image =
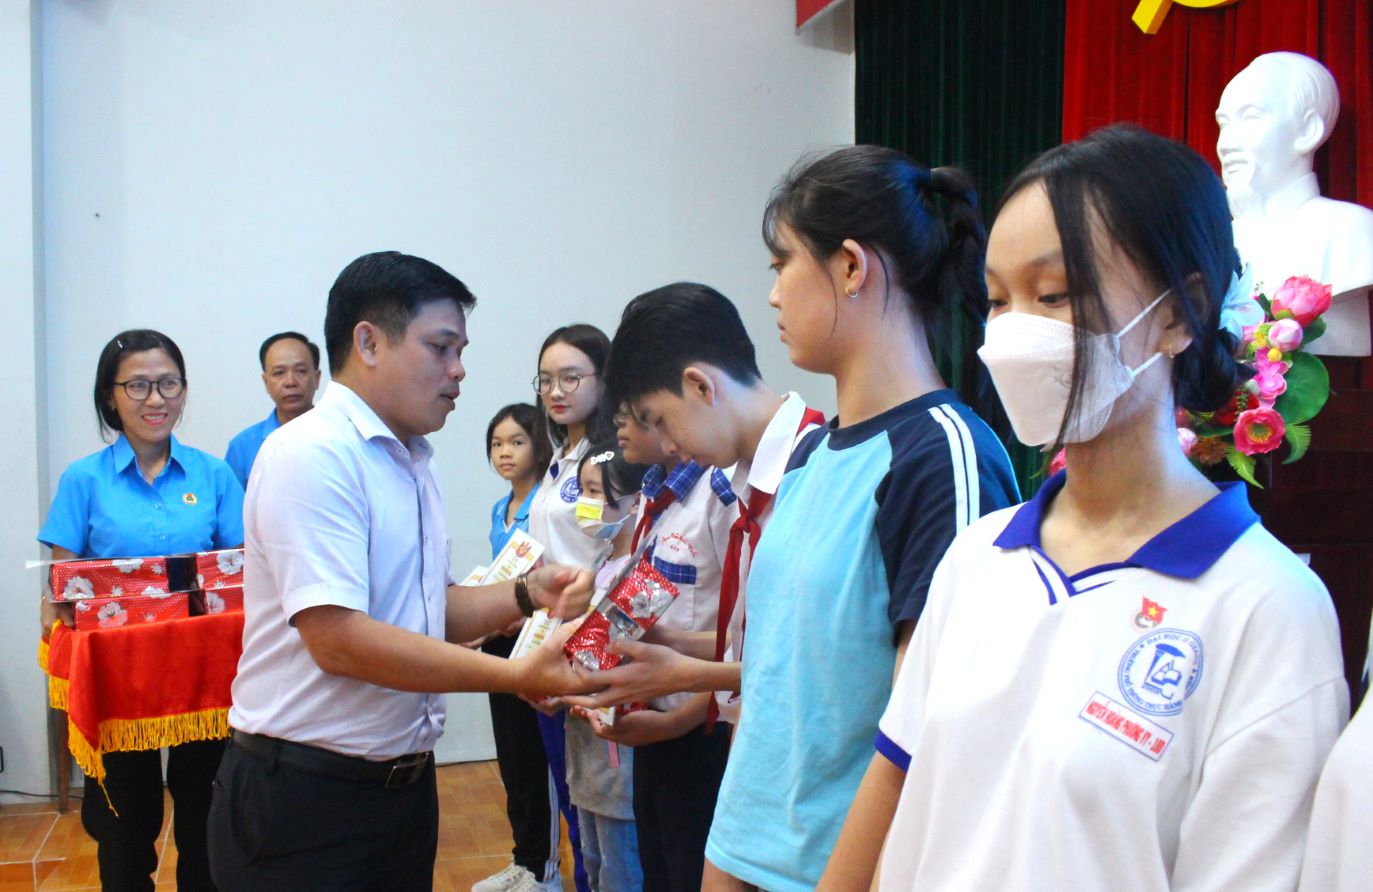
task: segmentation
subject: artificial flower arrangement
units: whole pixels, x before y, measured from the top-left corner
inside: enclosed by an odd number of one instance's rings
[[[1301,348],[1322,335],[1327,325],[1320,317],[1331,308],[1332,286],[1302,276],[1288,278],[1270,297],[1260,293],[1252,296],[1263,310],[1262,322],[1244,327],[1238,357],[1256,368],[1257,374],[1239,387],[1227,405],[1212,413],[1179,412],[1179,441],[1186,455],[1202,470],[1225,461],[1244,481],[1262,489],[1255,476],[1256,456],[1273,452],[1285,441],[1291,449],[1283,464],[1295,462],[1306,453],[1312,436],[1308,423],[1321,409],[1329,397],[1329,375],[1322,361]]]

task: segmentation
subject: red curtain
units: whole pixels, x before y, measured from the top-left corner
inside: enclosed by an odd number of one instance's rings
[[[1373,207],[1373,0],[1242,0],[1221,9],[1196,9],[1174,3],[1155,36],[1146,35],[1130,20],[1138,0],[1067,0],[1065,47],[1063,139],[1075,139],[1114,121],[1132,121],[1189,144],[1216,166],[1215,144],[1219,132],[1213,114],[1224,86],[1259,53],[1281,50],[1299,52],[1320,60],[1333,73],[1340,90],[1341,107],[1335,130],[1316,156],[1316,169],[1324,195]]]

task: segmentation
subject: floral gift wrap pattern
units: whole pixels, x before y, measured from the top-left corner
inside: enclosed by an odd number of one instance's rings
[[[196,553],[195,557],[197,580],[197,587],[203,590],[217,589],[231,587],[241,587],[243,582],[244,549],[240,548]]]
[[[189,615],[188,595],[184,593],[164,593],[157,595],[144,595],[103,598],[98,597],[79,600],[75,605],[75,628],[79,631],[119,628],[123,626],[185,618]]]
[[[189,573],[189,557],[153,557],[59,561],[52,563],[48,574],[53,601],[76,601],[97,598],[144,596],[155,597],[188,590],[194,585]]]

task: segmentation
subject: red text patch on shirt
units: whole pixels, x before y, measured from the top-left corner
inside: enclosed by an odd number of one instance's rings
[[[1173,733],[1099,692],[1095,692],[1081,712],[1079,717],[1140,753],[1156,761],[1163,755],[1172,739]]]

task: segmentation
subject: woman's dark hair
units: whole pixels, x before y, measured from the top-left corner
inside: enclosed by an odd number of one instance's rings
[[[987,393],[984,370],[975,352],[980,347],[988,308],[984,272],[986,230],[979,212],[976,192],[967,176],[951,166],[929,170],[894,149],[864,145],[840,148],[817,158],[802,159],[775,189],[766,207],[762,226],[764,242],[775,257],[787,258],[777,231],[784,224],[823,265],[849,238],[875,252],[889,282],[896,283],[910,300],[910,310],[924,325],[930,350],[942,367],[949,367],[950,345],[962,346],[962,363],[954,372],[954,384],[969,404],[978,408]]]
[[[614,428],[612,420],[614,412],[605,398],[604,378],[611,347],[610,340],[602,330],[590,324],[578,323],[557,328],[545,339],[538,353],[539,362],[552,345],[562,343],[574,347],[586,355],[591,362],[602,394],[586,423],[586,437],[592,442],[614,438]],[[567,428],[549,419],[547,425],[550,438],[555,446],[562,447],[567,441]]]
[[[353,331],[359,322],[368,321],[377,325],[391,341],[402,339],[410,323],[425,304],[436,301],[452,301],[463,315],[475,306],[476,299],[462,282],[439,266],[425,259],[392,251],[364,255],[354,260],[342,270],[329,292],[324,327],[325,344],[332,376],[342,372],[352,351]]]
[[[1003,204],[1025,188],[1040,183],[1048,195],[1062,247],[1068,293],[1075,329],[1074,371],[1065,423],[1073,417],[1086,381],[1093,375],[1085,340],[1126,320],[1110,321],[1102,294],[1093,234],[1101,232],[1129,258],[1153,289],[1171,291],[1193,342],[1173,360],[1173,388],[1178,405],[1197,411],[1213,411],[1224,405],[1253,370],[1235,360],[1236,338],[1220,327],[1220,311],[1232,278],[1241,270],[1224,189],[1215,173],[1198,154],[1185,145],[1133,125],[1118,124],[1096,131],[1083,139],[1047,150],[1020,173],[1007,188]]]
[[[544,416],[542,412],[532,404],[524,403],[517,403],[504,406],[494,415],[487,427],[485,445],[488,461],[490,457],[491,443],[495,428],[504,421],[508,419],[512,420],[523,429],[530,439],[534,454],[534,463],[537,473],[541,475],[548,471],[552,460],[552,448],[548,438]]]
[[[105,345],[98,360],[94,388],[94,401],[101,437],[107,441],[112,440],[112,435],[123,431],[122,423],[113,404],[113,392],[120,362],[128,355],[159,349],[167,353],[177,367],[181,378],[186,379],[186,369],[182,353],[176,344],[165,334],[152,329],[136,329],[120,332]]]
[[[612,507],[617,507],[620,500],[632,496],[640,490],[643,478],[650,466],[628,463],[614,438],[592,441],[589,451],[579,461],[577,472],[579,478],[584,466],[594,459],[599,459],[592,470],[599,469],[602,475],[602,487],[606,495],[605,502]]]

